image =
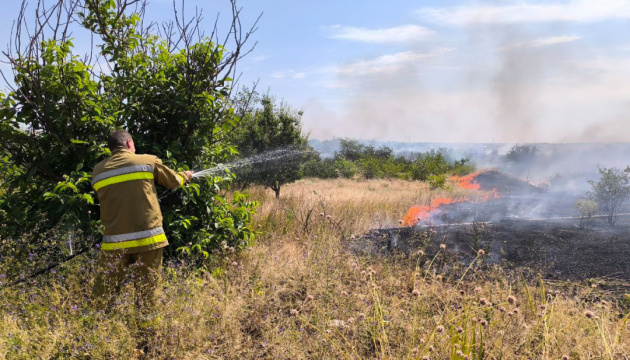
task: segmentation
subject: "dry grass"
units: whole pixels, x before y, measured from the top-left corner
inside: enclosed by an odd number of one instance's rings
[[[630,330],[627,317],[614,302],[582,302],[594,289],[585,286],[576,297],[548,290],[544,284],[527,284],[498,270],[481,272],[473,267],[460,284],[460,277],[436,274],[430,260],[422,257],[381,259],[356,257],[344,250],[340,240],[371,228],[395,226],[409,206],[428,202],[430,197],[440,195],[473,196],[455,189],[432,192],[422,183],[394,181],[305,180],[283,188],[282,199],[275,200],[271,191],[255,188],[250,192],[263,203],[255,222],[262,232],[257,244],[237,257],[224,256],[212,274],[198,274],[182,268],[166,267],[162,304],[162,321],[153,323],[148,359],[231,359],[254,358],[281,359],[555,359],[623,359],[630,355]],[[0,290],[0,357],[11,359],[129,359],[142,357],[136,350],[139,328],[133,308],[124,292],[114,311],[107,314],[92,310],[86,292],[92,280],[93,263],[82,259],[46,279],[36,286]]]

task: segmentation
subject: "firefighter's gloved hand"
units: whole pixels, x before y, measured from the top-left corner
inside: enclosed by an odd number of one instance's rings
[[[189,182],[192,180],[193,176],[193,172],[191,171],[184,171],[184,174],[186,178],[186,181]]]

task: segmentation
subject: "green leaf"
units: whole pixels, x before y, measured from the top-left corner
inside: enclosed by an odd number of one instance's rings
[[[88,202],[89,204],[93,205],[94,203],[94,198],[89,194],[83,194],[82,196],[84,200]]]

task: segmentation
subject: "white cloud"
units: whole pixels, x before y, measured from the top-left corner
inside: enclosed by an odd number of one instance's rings
[[[321,27],[329,38],[353,41],[371,43],[380,43],[407,42],[430,39],[435,36],[435,32],[421,26],[415,25],[405,25],[397,27],[381,29],[371,29],[347,26],[334,25]]]
[[[264,61],[270,58],[270,56],[262,55],[258,55],[260,56],[255,56],[251,58],[251,61],[254,62],[259,62]]]
[[[281,70],[283,71],[278,71],[274,72],[270,75],[272,78],[279,79],[302,79],[308,76],[309,75],[305,72],[300,72],[293,70]]]
[[[566,43],[577,41],[583,38],[580,36],[562,35],[564,36],[558,36],[542,38],[536,39],[531,41],[523,42],[516,43],[502,47],[500,50],[507,50],[517,48],[534,48],[550,46]]]
[[[437,56],[455,50],[450,48],[441,48],[428,53],[408,51],[385,55],[369,60],[363,60],[339,66],[335,71],[342,75],[363,75],[392,72],[397,70],[402,66],[417,61]]]
[[[572,0],[562,4],[533,4],[524,2],[515,5],[497,6],[484,6],[480,5],[460,6],[448,8],[428,8],[417,10],[418,15],[424,20],[444,24],[460,26],[461,25],[489,23],[501,24],[559,21],[588,22],[596,22],[611,19],[630,19],[630,0]]]

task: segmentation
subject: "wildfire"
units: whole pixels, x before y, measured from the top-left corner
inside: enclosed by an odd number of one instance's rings
[[[412,206],[404,217],[403,219],[402,226],[413,226],[419,221],[423,220],[429,217],[432,212],[436,210],[443,205],[454,203],[465,202],[469,199],[460,199],[446,198],[438,197],[433,199],[430,205],[426,206]]]
[[[478,176],[480,172],[476,172],[462,177],[458,176],[454,176],[452,177],[455,182],[461,187],[466,189],[475,190],[479,190],[480,188],[480,184],[473,183],[474,178]]]
[[[448,204],[464,202],[470,201],[466,198],[460,198],[458,199],[437,197],[433,199],[429,205],[425,206],[412,206],[407,212],[403,218],[401,226],[412,226],[421,221],[426,219],[434,212],[442,206]],[[473,182],[473,181],[479,174],[478,172],[462,177],[458,176],[454,176],[451,178],[455,181],[457,185],[465,189],[474,190],[480,190],[481,185]],[[481,200],[483,202],[500,197],[500,193],[494,187],[491,191],[487,192]]]

